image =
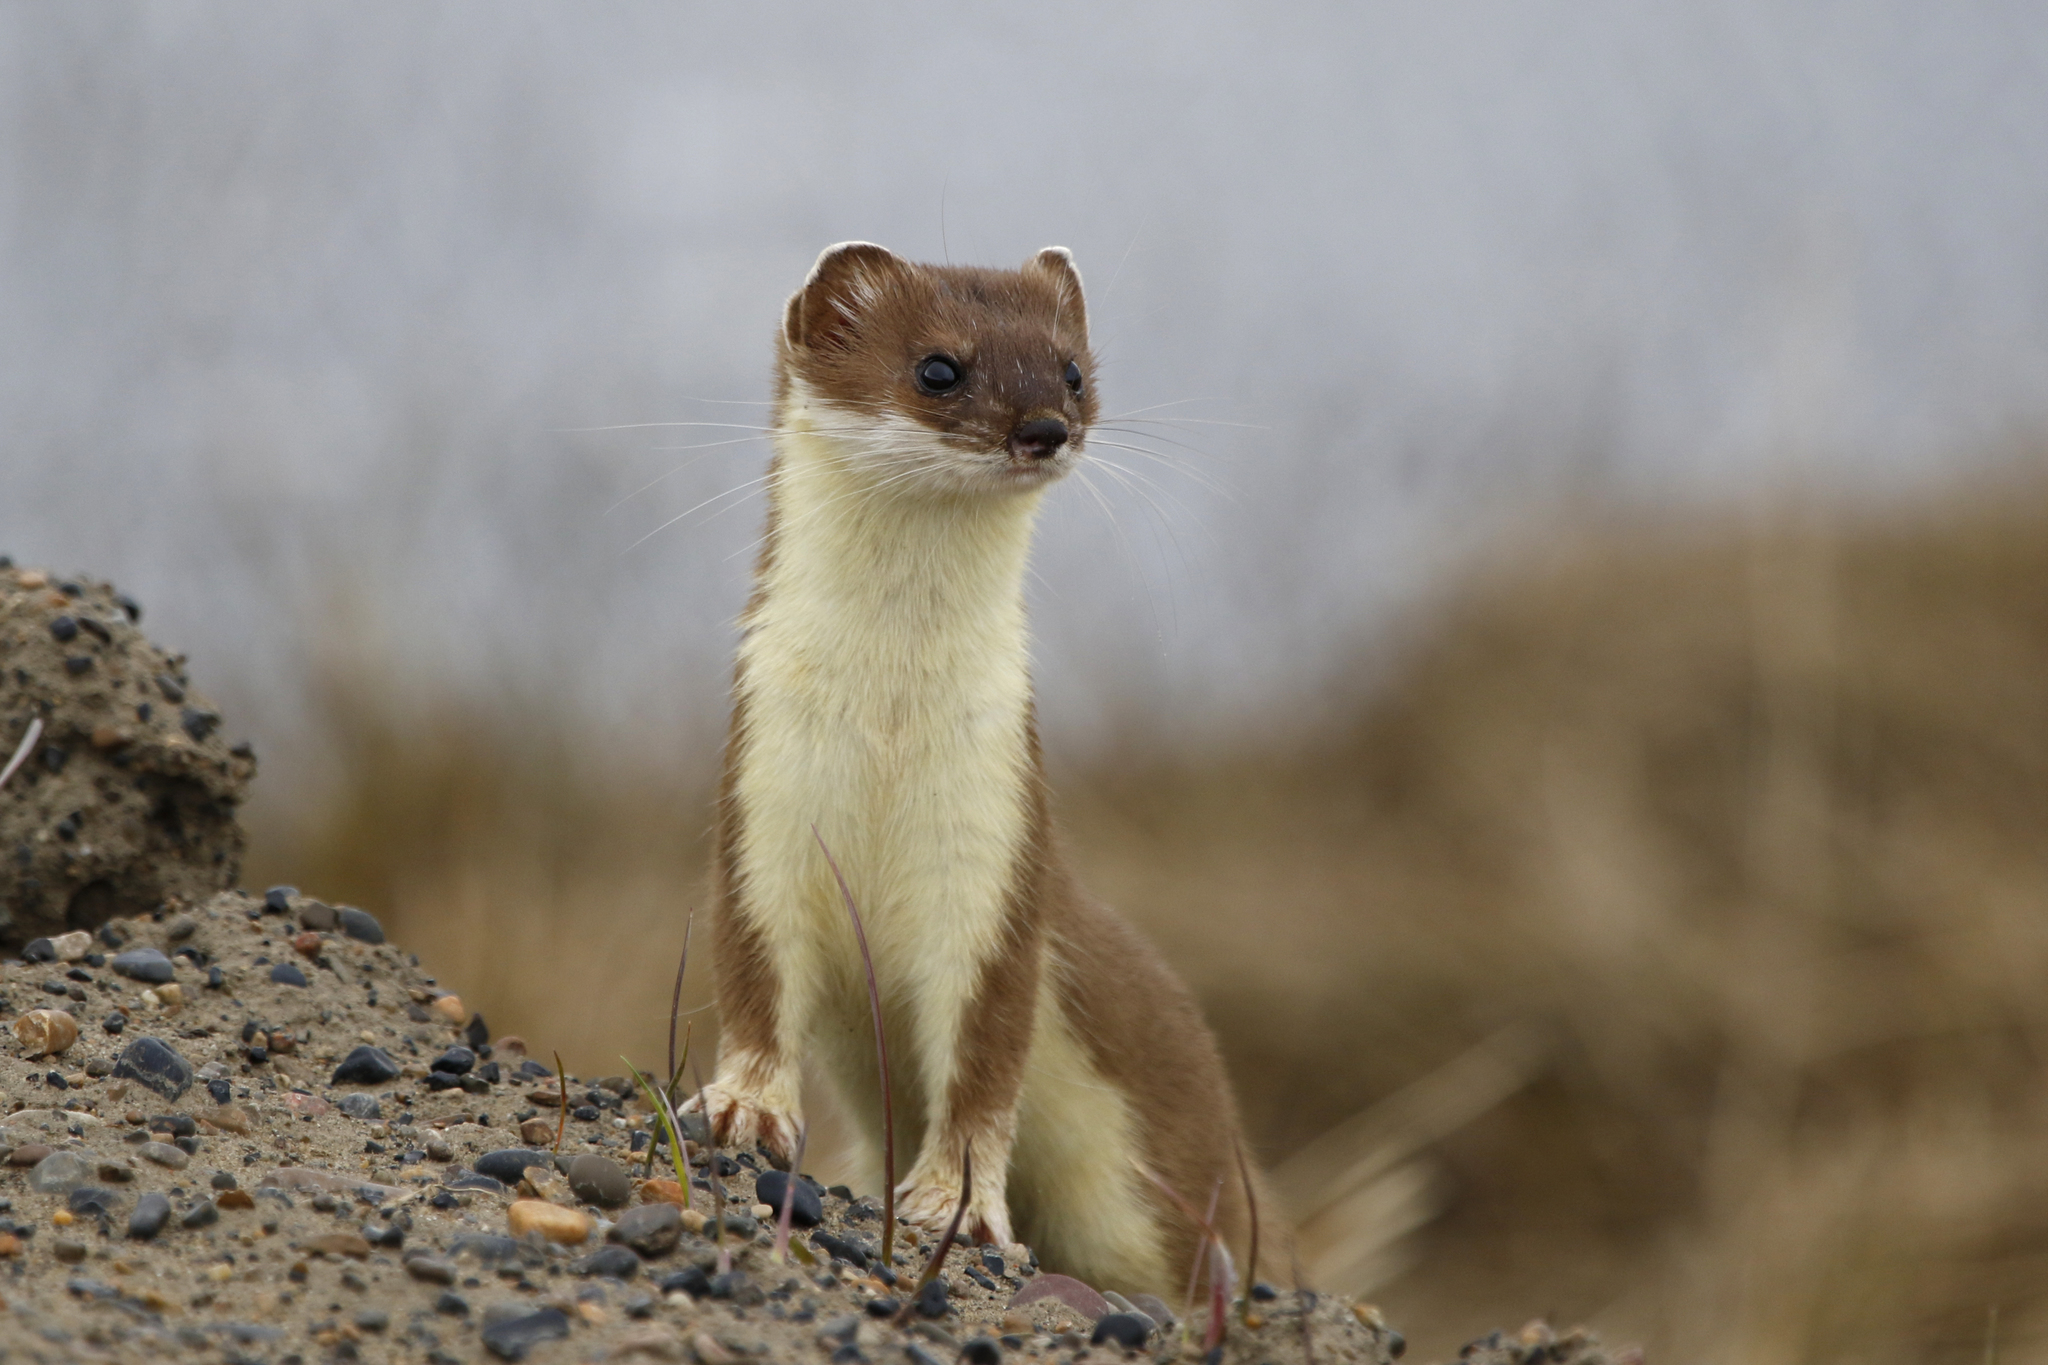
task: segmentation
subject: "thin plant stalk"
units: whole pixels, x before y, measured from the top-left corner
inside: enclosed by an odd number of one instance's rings
[[[1204,1352],[1214,1352],[1221,1343],[1227,1330],[1229,1292],[1236,1282],[1235,1271],[1227,1245],[1218,1237],[1210,1242],[1210,1295],[1208,1328],[1204,1344]]]
[[[694,907],[691,907],[686,920],[685,938],[673,987],[667,1039],[668,1092],[672,1100],[676,1083],[681,1074],[676,1053],[676,1029],[680,1006],[680,994],[687,966],[694,921]],[[683,1057],[687,1058],[687,1041]]]
[[[32,717],[22,739],[4,768],[0,768],[0,787],[4,785],[24,763],[34,749],[43,729],[43,723],[40,717]]]
[[[668,1089],[655,1092],[661,1098],[657,1108],[658,1116],[665,1111],[671,1120],[669,1128],[673,1145],[681,1140],[680,1130],[674,1120],[676,1112],[674,1106],[674,1071]],[[682,1057],[687,1062],[691,1044],[691,1022],[685,1024],[684,1043]],[[646,1167],[647,1177],[651,1179],[655,1159],[653,1144],[650,1143]],[[685,1180],[685,1191],[687,1208],[687,1181]],[[680,1147],[675,1147],[676,1152],[681,1152]]]
[[[1306,1287],[1298,1253],[1291,1251],[1292,1275],[1296,1292],[1301,1326],[1304,1365],[1315,1365],[1311,1334],[1311,1318],[1317,1302],[1317,1297],[1314,1291]]]
[[[963,1143],[961,1194],[949,1223],[910,1294],[906,1296],[896,1318],[899,1324],[907,1321],[915,1308],[917,1296],[939,1275],[947,1255],[963,1221],[966,1208],[970,1200],[972,1184],[971,1141]]]
[[[912,1295],[920,1291],[940,1273],[946,1256],[960,1229],[970,1199],[972,1182],[971,1141],[963,1142],[961,1193],[955,1210],[946,1229],[916,1285]]]
[[[786,1186],[781,1209],[778,1216],[774,1250],[775,1258],[788,1263],[793,1210],[796,1199],[796,1187],[799,1180],[807,1141],[808,1123],[804,1123],[799,1129],[788,1182]]]
[[[678,1122],[672,1106],[651,1081],[628,1061],[627,1066],[633,1077],[654,1108],[656,1120],[667,1135],[671,1151],[671,1159],[683,1196],[685,1209],[689,1206],[691,1181],[688,1163]],[[654,1157],[654,1142],[650,1141],[648,1163],[648,1169],[651,1175]]]
[[[569,1108],[567,1103],[568,1091],[568,1078],[558,1050],[552,1052],[556,1065],[556,1077],[560,1104],[557,1136],[553,1150],[555,1155],[559,1157],[566,1132],[566,1124]]]
[[[716,1249],[718,1273],[725,1274],[731,1270],[731,1256],[724,1239],[725,1203],[723,1184],[719,1169],[715,1127],[709,1121],[710,1113],[700,1072],[693,1067],[693,1076],[697,1084],[699,1106],[707,1121],[707,1176],[713,1200],[714,1214],[714,1241]]]
[[[1249,1259],[1244,1283],[1243,1314],[1248,1321],[1252,1314],[1252,1290],[1256,1281],[1259,1252],[1260,1222],[1255,1186],[1243,1151],[1241,1139],[1233,1138],[1234,1151],[1246,1198],[1249,1223]]]
[[[871,1006],[877,1053],[883,1113],[884,1163],[884,1222],[882,1248],[883,1265],[893,1273],[893,1244],[895,1232],[895,1165],[892,1092],[878,984],[863,924],[847,881],[814,823],[812,831],[835,879],[852,922],[862,957]]]
[[[1170,1199],[1190,1221],[1200,1228],[1210,1242],[1220,1244],[1221,1239],[1214,1226],[1213,1217],[1222,1182],[1220,1176],[1212,1196],[1209,1215],[1200,1215],[1169,1183],[1140,1162],[1133,1162],[1135,1169]],[[1186,1306],[1182,1320],[1184,1334],[1191,1326],[1195,1292],[1204,1252],[1198,1250],[1191,1272],[1186,1295]]]

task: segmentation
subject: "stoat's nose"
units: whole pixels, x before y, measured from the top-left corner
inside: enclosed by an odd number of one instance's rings
[[[1053,457],[1068,440],[1069,432],[1065,422],[1056,418],[1041,418],[1020,423],[1013,431],[1009,439],[1009,449],[1013,456],[1023,459],[1041,460]]]

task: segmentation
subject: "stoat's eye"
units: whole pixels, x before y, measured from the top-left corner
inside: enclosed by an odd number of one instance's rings
[[[1064,380],[1071,393],[1077,398],[1081,396],[1083,389],[1083,374],[1077,362],[1069,361],[1065,368],[1064,375]]]
[[[931,355],[920,361],[916,367],[915,380],[920,390],[926,394],[937,395],[952,391],[962,382],[961,368],[954,360],[942,355]]]

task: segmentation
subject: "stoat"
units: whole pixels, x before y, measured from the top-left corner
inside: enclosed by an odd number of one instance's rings
[[[857,241],[827,249],[786,306],[778,343],[768,524],[739,650],[716,841],[714,947],[722,1047],[705,1103],[721,1143],[757,1143],[786,1164],[801,1121],[800,1064],[813,1060],[877,1141],[882,1113],[866,980],[851,924],[819,839],[839,862],[866,925],[888,1034],[899,1151],[917,1153],[897,1191],[903,1219],[940,1229],[959,1197],[963,1144],[972,1144],[974,1178],[964,1231],[984,1243],[1029,1242],[1045,1265],[1102,1287],[1178,1296],[1198,1248],[1198,1231],[1140,1172],[1148,1168],[1199,1210],[1221,1189],[1217,1224],[1241,1251],[1249,1220],[1236,1166],[1239,1116],[1214,1042],[1188,990],[1133,928],[1084,894],[1066,865],[1051,817],[1034,715],[1023,583],[1035,520],[1045,491],[1078,463],[1098,411],[1081,278],[1065,248],[1044,249],[1015,271],[915,264]]]

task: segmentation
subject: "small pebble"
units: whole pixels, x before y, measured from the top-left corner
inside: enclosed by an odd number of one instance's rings
[[[445,1291],[437,1297],[434,1307],[436,1312],[452,1316],[467,1316],[471,1309],[466,1299],[452,1291]]]
[[[804,1181],[778,1170],[761,1173],[756,1182],[756,1196],[770,1207],[770,1217],[779,1216],[788,1189],[795,1191],[791,1217],[792,1227],[811,1228],[819,1225],[823,1217],[822,1201],[816,1190]]]
[[[336,910],[337,921],[342,932],[350,938],[373,945],[382,944],[386,941],[384,933],[378,921],[367,912],[353,907],[341,907]]]
[[[996,1341],[984,1334],[970,1339],[961,1347],[961,1358],[971,1365],[1001,1365],[1002,1351]]]
[[[915,1309],[922,1316],[933,1319],[942,1318],[950,1311],[946,1283],[942,1276],[933,1279],[918,1290],[914,1302]]]
[[[344,1113],[359,1120],[373,1121],[382,1119],[381,1107],[373,1096],[358,1091],[343,1097],[336,1106]]]
[[[417,1254],[406,1257],[404,1263],[406,1269],[412,1277],[432,1284],[451,1285],[456,1281],[458,1270],[454,1262],[444,1257],[427,1254]]]
[[[87,1247],[80,1243],[67,1240],[58,1240],[53,1244],[52,1255],[62,1264],[78,1264],[84,1260],[88,1252]]]
[[[332,1076],[331,1084],[383,1085],[396,1079],[402,1074],[399,1065],[382,1049],[368,1045],[360,1045],[351,1050],[336,1068]]]
[[[468,1047],[457,1045],[448,1048],[430,1063],[430,1071],[460,1075],[470,1072],[476,1064],[477,1058],[475,1052]]]
[[[51,634],[60,642],[69,642],[76,638],[79,633],[78,621],[67,615],[60,615],[49,622],[48,628]]]
[[[218,1209],[212,1200],[203,1200],[194,1204],[179,1220],[182,1228],[189,1229],[196,1229],[208,1226],[218,1221],[219,1217]]]
[[[291,963],[279,963],[273,966],[269,974],[270,981],[274,983],[299,987],[308,986],[308,980],[299,967]]]
[[[29,1174],[29,1186],[39,1193],[50,1194],[68,1193],[93,1177],[93,1166],[80,1156],[69,1151],[51,1151],[37,1162]]]
[[[127,1235],[132,1239],[147,1240],[156,1236],[168,1222],[171,1214],[171,1206],[168,1197],[159,1192],[150,1192],[143,1195],[130,1215],[127,1226]]]
[[[639,1257],[628,1247],[610,1244],[573,1263],[570,1268],[579,1275],[601,1276],[619,1279],[629,1279],[638,1273],[640,1264]]]
[[[486,1153],[475,1161],[474,1168],[478,1173],[494,1178],[509,1187],[518,1184],[526,1167],[553,1167],[552,1159],[544,1152],[528,1149],[501,1149]]]
[[[581,1245],[588,1237],[593,1224],[590,1217],[578,1210],[565,1208],[543,1200],[521,1199],[511,1204],[507,1210],[507,1225],[512,1236],[520,1239],[536,1231],[548,1241],[566,1245]]]
[[[568,1338],[570,1331],[568,1316],[558,1308],[548,1307],[527,1315],[502,1320],[485,1326],[481,1334],[483,1345],[494,1355],[506,1361],[521,1361],[532,1346],[542,1342]]]
[[[299,894],[296,886],[278,885],[267,889],[264,899],[264,913],[287,914],[290,910],[290,900]]]
[[[673,1250],[679,1241],[682,1230],[681,1211],[676,1205],[663,1202],[643,1204],[623,1212],[607,1235],[612,1240],[622,1244],[647,1257],[659,1257]]]
[[[335,931],[339,922],[335,909],[319,901],[309,900],[301,904],[298,911],[298,920],[303,929],[323,933]]]
[[[630,1201],[632,1193],[631,1179],[617,1163],[606,1157],[594,1154],[577,1155],[570,1163],[566,1175],[571,1189],[579,1199],[608,1208],[622,1207]]]
[[[175,1100],[189,1088],[194,1077],[194,1070],[189,1062],[166,1042],[154,1037],[141,1037],[130,1043],[122,1053],[112,1073],[116,1078],[134,1080],[170,1100]]]
[[[380,1308],[366,1308],[356,1313],[353,1319],[354,1326],[360,1330],[370,1332],[381,1332],[388,1328],[390,1320],[389,1312]]]
[[[1142,1350],[1154,1326],[1151,1319],[1142,1314],[1118,1312],[1104,1316],[1096,1322],[1089,1339],[1091,1346],[1110,1342],[1130,1350]]]

